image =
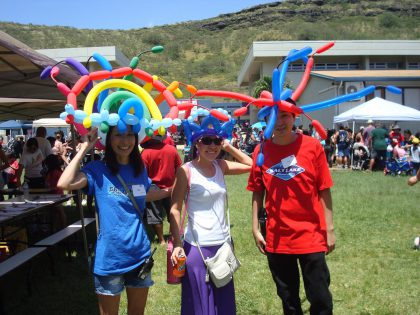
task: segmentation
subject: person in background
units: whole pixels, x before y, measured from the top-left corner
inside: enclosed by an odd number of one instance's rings
[[[393,138],[392,141],[393,151],[393,155],[392,155],[394,159],[401,159],[405,158],[406,152],[400,145],[397,139],[395,138]]]
[[[171,258],[173,263],[176,264],[180,255],[186,256],[186,270],[185,275],[182,279],[181,298],[181,315],[231,315],[236,314],[235,292],[233,280],[221,288],[216,288],[212,282],[206,282],[207,270],[198,248],[199,244],[204,257],[213,257],[221,246],[226,242],[230,242],[230,228],[227,223],[225,214],[226,198],[227,191],[224,176],[241,174],[249,172],[252,162],[251,158],[222,139],[213,129],[204,129],[194,134],[192,138],[194,160],[178,168],[172,195],[172,205],[170,217],[172,235],[174,240],[174,248]],[[188,199],[186,203],[188,217],[188,223],[185,233],[185,238],[182,244],[180,235],[181,223],[180,214],[188,190]],[[237,162],[218,159],[221,149],[233,156]]]
[[[339,131],[337,132],[335,137],[336,139],[335,141],[337,145],[337,165],[341,165],[342,169],[348,167],[349,149],[349,142],[348,133],[345,129],[343,125],[339,125]]]
[[[182,165],[182,161],[175,147],[171,145],[163,143],[162,136],[157,135],[152,137],[153,138],[141,144],[143,149],[142,154],[142,158],[146,168],[149,177],[156,186],[160,189],[165,189],[170,188],[174,185],[176,170]],[[165,214],[169,222],[169,216],[171,205],[171,199],[169,197],[163,199],[146,203],[146,215],[147,223],[153,226],[157,235],[158,240],[161,245],[165,244],[163,233],[163,219]]]
[[[420,152],[419,145],[420,141],[419,138],[415,137],[412,140],[412,144],[410,148],[411,162],[411,163],[413,170],[413,175],[416,175],[420,167]]]
[[[360,126],[359,130],[355,135],[355,140],[357,136],[361,136],[360,137],[362,140],[363,141],[364,126]]]
[[[407,129],[405,130],[404,131],[404,143],[406,151],[410,146],[411,146],[413,138],[414,138],[414,136],[411,131],[412,130]]]
[[[22,136],[20,136],[16,138],[17,142],[17,144],[14,149],[14,152],[17,158],[20,158],[23,152],[23,149],[25,144],[24,137]]]
[[[7,154],[8,164],[10,166],[3,171],[7,174],[7,187],[10,189],[16,189],[17,187],[17,177],[16,175],[19,168],[19,162],[14,152],[11,152]],[[13,197],[13,193],[9,193],[9,199]]]
[[[162,139],[162,143],[169,145],[170,145],[176,148],[176,146],[171,134],[168,130]]]
[[[262,167],[256,165],[257,157],[261,147],[254,149],[253,164],[249,177],[247,189],[252,191],[252,230],[257,249],[267,257],[268,263],[278,294],[282,301],[284,314],[303,314],[299,292],[300,284],[299,265],[301,271],[307,298],[310,304],[310,314],[328,315],[333,313],[333,300],[329,290],[330,276],[325,256],[335,249],[335,237],[332,210],[332,201],[330,189],[333,184],[323,149],[319,141],[311,137],[292,132],[296,117],[290,112],[279,111],[278,117],[274,127],[272,139],[266,139],[263,146],[264,160]],[[266,229],[266,239],[259,230],[258,212],[265,205],[267,214]],[[339,130],[347,134],[343,127]]]
[[[401,128],[396,124],[390,129],[392,130],[389,135],[390,139],[396,139],[398,143],[399,146],[402,146],[404,143],[404,137],[401,133]]]
[[[85,155],[93,149],[98,139],[97,128],[92,128],[85,137],[86,141],[81,143],[80,150],[65,169],[58,182],[58,188],[68,190],[86,189],[89,194],[94,194],[97,205],[98,214],[99,232],[95,249],[95,258],[93,267],[95,291],[98,298],[100,314],[118,314],[121,293],[125,288],[127,295],[128,314],[144,314],[149,288],[153,283],[150,273],[145,274],[143,279],[138,277],[139,268],[151,254],[150,242],[148,238],[142,218],[145,206],[145,202],[170,196],[171,190],[149,191],[151,185],[138,148],[138,134],[133,132],[130,125],[124,133],[120,132],[117,127],[111,126],[106,136],[105,149],[105,157],[103,161],[93,161],[85,165],[80,171],[79,166]],[[134,204],[122,182],[122,180],[132,193]]]
[[[30,138],[26,143],[22,156],[19,162],[19,168],[16,175],[17,177],[17,187],[23,186],[20,179],[23,171],[25,168],[25,180],[28,184],[29,188],[45,188],[45,180],[43,174],[43,160],[45,159],[42,152],[39,148],[37,138]],[[47,143],[49,147],[49,142],[47,142]],[[47,141],[46,139],[43,140]]]
[[[379,169],[383,169],[387,158],[387,141],[386,141],[389,136],[387,131],[384,126],[380,127],[379,124],[372,132],[369,141],[369,147],[371,148],[370,153],[371,151],[371,157],[369,166],[369,170],[372,171],[375,163],[379,163],[378,164]]]
[[[52,149],[49,141],[46,139],[47,131],[45,127],[38,127],[36,131],[36,134],[34,138],[37,140],[37,144],[40,151],[44,160],[48,155],[52,154]],[[24,151],[27,144],[27,143],[25,143]]]
[[[370,119],[367,121],[368,125],[364,130],[363,135],[363,140],[365,144],[365,147],[366,145],[371,152],[371,147],[369,147],[369,140],[371,136],[372,131],[375,129],[374,123],[372,119]]]

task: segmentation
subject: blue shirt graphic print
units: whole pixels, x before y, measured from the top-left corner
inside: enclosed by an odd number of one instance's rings
[[[267,174],[269,174],[285,181],[287,181],[293,178],[301,173],[305,171],[305,169],[300,166],[296,163],[297,164],[287,165],[288,166],[283,165],[283,161],[286,159],[283,159],[282,161],[278,163],[267,169]]]

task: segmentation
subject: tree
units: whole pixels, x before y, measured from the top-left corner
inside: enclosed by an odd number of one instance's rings
[[[264,76],[264,77],[258,80],[255,84],[253,96],[256,98],[259,98],[262,91],[266,90],[270,92],[272,91],[272,78],[267,76]]]

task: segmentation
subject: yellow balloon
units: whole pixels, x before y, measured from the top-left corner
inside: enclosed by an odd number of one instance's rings
[[[94,101],[103,90],[113,88],[122,88],[134,93],[145,103],[152,117],[158,120],[162,120],[162,116],[155,102],[151,96],[141,87],[133,82],[121,79],[110,79],[99,83],[92,88],[86,98],[84,106],[84,111],[88,114],[86,115],[91,115],[93,109]]]
[[[148,82],[143,86],[143,90],[144,88],[149,94],[151,90],[152,90],[153,86],[152,82]],[[154,81],[157,80],[158,80],[158,76],[154,75],[152,77]]]
[[[89,117],[87,117],[83,119],[83,126],[86,128],[90,128],[92,124],[91,118]]]

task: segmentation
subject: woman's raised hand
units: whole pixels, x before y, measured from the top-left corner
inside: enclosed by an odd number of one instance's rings
[[[94,148],[94,147],[96,143],[100,138],[98,136],[98,131],[96,127],[95,128],[91,128],[91,130],[85,135],[81,137],[82,142],[81,145],[81,149],[87,152]]]

